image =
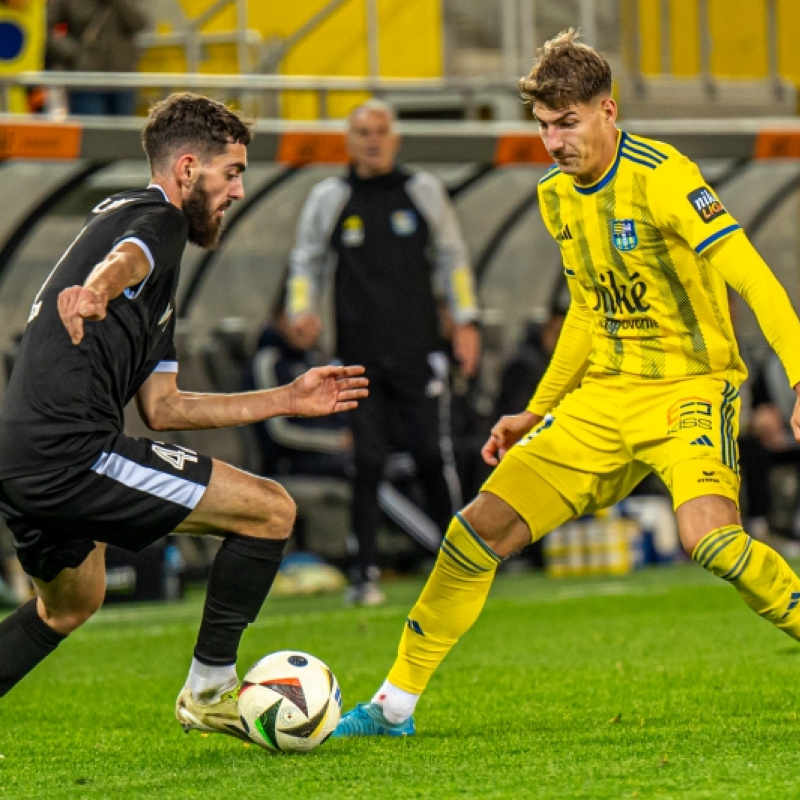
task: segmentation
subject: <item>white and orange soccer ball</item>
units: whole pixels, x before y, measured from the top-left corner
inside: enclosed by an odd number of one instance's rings
[[[244,675],[238,699],[238,706],[242,724],[253,742],[270,751],[291,752],[307,752],[322,744],[333,732],[340,719],[342,703],[338,682],[329,667],[316,657],[300,651],[281,651],[264,656]]]

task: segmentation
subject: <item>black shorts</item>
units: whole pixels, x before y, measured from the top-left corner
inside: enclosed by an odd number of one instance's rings
[[[135,439],[122,434],[111,436],[92,468],[68,466],[0,482],[0,512],[13,534],[19,559],[25,571],[31,576],[46,582],[53,580],[64,568],[79,566],[100,541],[138,552],[177,528],[203,496],[211,477],[212,459],[180,446],[155,442],[145,438]]]

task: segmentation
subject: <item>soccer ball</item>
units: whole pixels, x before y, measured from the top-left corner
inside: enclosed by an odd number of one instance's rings
[[[250,668],[243,679],[238,699],[238,707],[242,724],[253,742],[270,751],[293,752],[307,752],[322,744],[333,732],[341,716],[341,693],[336,678],[326,664],[314,656],[299,651],[281,651],[267,655]]]

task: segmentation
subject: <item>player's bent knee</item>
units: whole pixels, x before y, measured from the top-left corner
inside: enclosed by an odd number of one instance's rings
[[[462,512],[464,518],[486,545],[502,559],[531,543],[531,532],[527,524],[514,509],[503,500],[490,492],[481,492]]]
[[[39,610],[43,621],[55,630],[63,635],[68,635],[88,621],[99,609],[103,603],[104,594],[94,594],[84,598],[78,598],[74,604],[51,607],[44,603],[40,603]]]
[[[297,514],[297,506],[285,488],[273,481],[264,481],[264,514],[266,523],[262,535],[267,538],[285,539],[289,537],[293,528]]]
[[[722,527],[741,524],[741,519],[736,505],[730,498],[720,495],[705,495],[685,501],[676,508],[676,516],[681,544],[685,552],[691,557],[699,543],[711,532]]]

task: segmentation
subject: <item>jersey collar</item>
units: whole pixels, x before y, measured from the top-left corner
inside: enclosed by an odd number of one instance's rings
[[[578,193],[582,195],[590,195],[600,191],[615,177],[618,167],[620,161],[622,144],[628,137],[624,131],[620,131],[618,135],[615,158],[604,174],[593,184],[586,186],[581,186],[573,181],[573,186]]]
[[[167,202],[170,202],[165,190],[158,183],[152,182],[146,187],[149,189],[154,188],[159,190],[162,194]]]

